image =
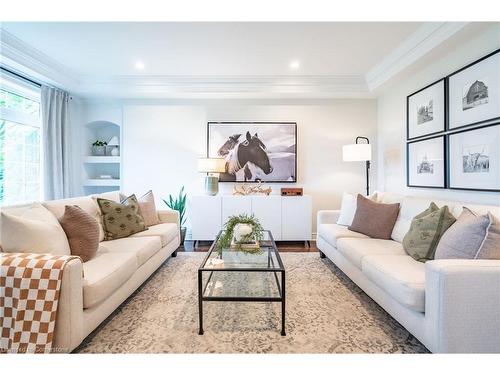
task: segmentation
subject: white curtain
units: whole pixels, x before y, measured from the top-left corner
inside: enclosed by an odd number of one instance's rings
[[[71,196],[70,145],[69,104],[70,95],[66,92],[52,87],[42,86],[41,91],[42,123],[43,154],[44,186],[44,194],[46,200],[66,198]]]

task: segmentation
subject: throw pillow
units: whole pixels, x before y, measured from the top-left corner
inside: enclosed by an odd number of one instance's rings
[[[494,223],[494,218],[489,213],[490,223],[491,223],[488,229],[486,237],[476,256],[476,259],[481,259],[500,260],[500,223]]]
[[[338,225],[349,226],[351,225],[356,211],[356,202],[357,200],[355,195],[349,194],[344,192],[342,198],[340,214],[337,223]],[[376,192],[371,195],[367,197],[373,201],[377,201],[377,194]]]
[[[454,216],[450,212],[448,206],[444,206],[440,209],[433,201],[428,208],[413,218],[409,230],[405,236],[402,243],[405,250],[411,257],[418,261],[423,262],[434,259],[435,250],[441,237],[445,232],[456,220]]]
[[[149,227],[160,223],[156,209],[155,202],[152,190],[151,190],[139,198],[138,202],[140,210],[140,214],[143,216],[146,226]]]
[[[73,255],[79,256],[83,262],[86,262],[95,256],[99,246],[99,224],[93,217],[78,206],[67,205],[65,208],[65,212],[59,221],[67,236],[72,256]]]
[[[350,230],[361,233],[373,238],[382,239],[390,239],[393,228],[398,216],[400,203],[388,204],[377,203],[358,194],[357,199],[357,207],[352,224],[347,228]]]
[[[12,253],[16,252],[25,253],[54,254],[57,255],[70,255],[70,247],[64,231],[54,215],[39,203],[34,203],[29,205],[21,207],[3,209],[1,213],[1,238],[3,251]]]
[[[488,214],[479,216],[475,214],[465,206],[462,212],[457,220],[443,235],[437,247],[435,255],[435,259],[474,259],[476,256],[487,234],[488,228],[491,222]]]
[[[105,240],[112,240],[129,236],[147,229],[144,223],[144,219],[139,213],[139,205],[134,194],[126,199],[122,204],[108,199],[97,198],[98,204],[101,210],[103,222],[103,227],[105,235]]]

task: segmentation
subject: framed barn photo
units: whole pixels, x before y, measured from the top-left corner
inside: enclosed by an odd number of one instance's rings
[[[448,135],[448,185],[450,189],[471,190],[500,192],[500,123],[459,131]]]
[[[449,115],[448,118],[448,129],[451,130],[460,128],[471,125],[481,124],[495,120],[500,119],[500,49],[499,49],[452,74],[448,78]]]
[[[208,122],[207,137],[207,157],[224,157],[226,162],[226,173],[220,173],[219,182],[255,182],[292,183],[297,182],[297,124],[293,122]]]
[[[408,96],[407,99],[407,139],[410,140],[439,133],[445,131],[446,113],[446,80],[442,79]]]
[[[418,140],[407,143],[407,187],[414,187],[437,188],[446,188],[446,165],[445,161],[446,151],[445,135],[442,135],[422,140]]]

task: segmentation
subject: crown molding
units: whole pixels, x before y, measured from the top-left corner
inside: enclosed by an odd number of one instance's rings
[[[1,64],[16,71],[24,74],[36,80],[49,84],[66,88],[73,88],[79,84],[78,76],[68,68],[57,61],[44,54],[30,45],[1,28],[0,29],[0,60]]]
[[[404,69],[411,65],[435,48],[465,27],[469,23],[465,22],[430,22],[424,24],[412,34],[386,57],[383,61],[371,69],[366,75],[366,81],[370,92],[372,92]]]

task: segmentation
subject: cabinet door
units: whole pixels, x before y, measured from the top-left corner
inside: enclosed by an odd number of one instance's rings
[[[190,216],[192,228],[192,240],[214,240],[221,229],[221,196],[195,196],[190,198]]]
[[[258,196],[252,197],[252,212],[259,221],[265,230],[270,230],[274,239],[277,240],[281,240],[281,203],[282,201],[281,196],[274,196]]]
[[[310,196],[302,196],[300,197],[282,197],[282,240],[310,240],[312,236],[312,202]]]
[[[245,214],[250,215],[252,211],[251,206],[251,197],[239,196],[222,196],[222,226],[227,221],[229,216],[236,215]]]

